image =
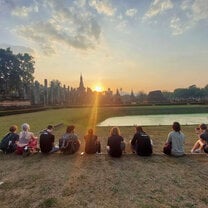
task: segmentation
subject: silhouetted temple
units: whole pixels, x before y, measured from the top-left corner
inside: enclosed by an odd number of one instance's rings
[[[33,85],[32,87],[31,85],[31,104],[36,105],[42,105],[46,106],[55,105],[93,105],[96,97],[100,99],[97,99],[98,103],[102,105],[115,104],[121,104],[122,102],[120,94],[118,89],[117,88],[115,96],[109,87],[107,91],[99,92],[92,91],[89,87],[85,87],[82,74],[80,76],[79,86],[77,88],[63,86],[61,84],[58,80],[55,80],[51,81],[49,87],[48,85],[48,81],[46,78],[44,81],[44,85],[42,86],[39,82],[35,81]]]

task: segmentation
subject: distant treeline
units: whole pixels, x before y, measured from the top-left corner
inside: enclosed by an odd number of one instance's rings
[[[162,92],[160,90],[152,91],[148,93],[140,92],[136,93],[132,90],[130,94],[121,92],[122,90],[117,89],[115,94],[109,87],[107,91],[98,93],[93,91],[89,88],[84,87],[82,76],[80,78],[79,88],[75,88],[63,85],[59,80],[52,80],[49,84],[46,78],[43,86],[38,80],[34,81],[35,62],[33,57],[27,53],[23,54],[20,53],[16,55],[8,48],[6,49],[0,49],[0,107],[2,101],[8,100],[12,101],[16,100],[23,101],[27,100],[30,105],[45,106],[64,105],[62,106],[87,105],[93,105],[96,101],[98,105],[125,105],[140,104],[138,105],[147,104],[167,104],[172,103],[176,104],[187,103],[208,103],[208,84],[203,88],[199,88],[195,85],[190,86],[187,88],[178,88],[171,92],[166,91]]]

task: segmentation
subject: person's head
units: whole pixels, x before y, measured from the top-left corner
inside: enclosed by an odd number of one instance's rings
[[[199,127],[202,131],[207,130],[207,125],[203,123],[199,125]]]
[[[47,131],[52,132],[54,128],[53,125],[48,125],[47,127]]]
[[[174,122],[172,126],[173,130],[177,132],[180,132],[181,128],[179,122]]]
[[[118,135],[120,135],[120,129],[117,127],[113,127],[112,129],[111,127],[110,134],[111,136]]]
[[[93,135],[93,129],[89,129],[88,132],[89,135]]]
[[[30,129],[30,128],[29,124],[25,123],[24,124],[23,123],[21,127],[23,131],[29,131]]]
[[[17,131],[17,126],[16,125],[12,125],[9,129],[9,131],[13,133]]]
[[[72,133],[74,131],[75,127],[74,125],[71,125],[67,126],[66,132],[68,133]]]
[[[136,132],[140,133],[138,132],[144,132],[142,127],[140,126],[136,126]]]

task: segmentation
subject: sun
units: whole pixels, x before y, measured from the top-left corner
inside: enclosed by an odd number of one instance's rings
[[[102,92],[103,90],[103,89],[100,85],[96,85],[94,88],[94,91],[98,92]]]

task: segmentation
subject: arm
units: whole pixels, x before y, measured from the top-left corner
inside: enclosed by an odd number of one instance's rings
[[[166,143],[171,143],[172,142],[171,133],[169,133],[167,138]]]
[[[110,142],[108,137],[107,146],[110,146]]]

